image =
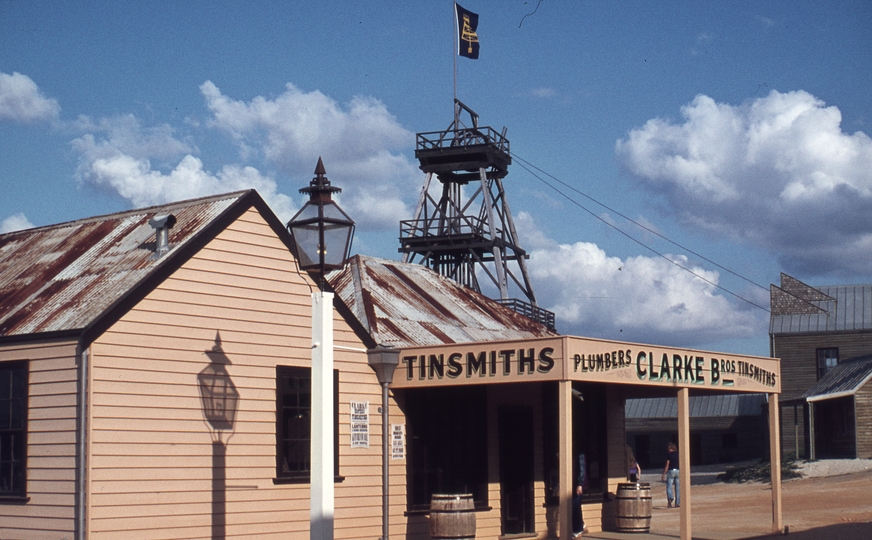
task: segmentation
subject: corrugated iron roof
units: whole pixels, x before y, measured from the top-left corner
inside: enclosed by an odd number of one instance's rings
[[[246,191],[118,213],[0,235],[0,338],[49,333],[77,331],[85,329],[157,269],[163,265],[227,209],[252,192]],[[172,213],[178,220],[169,233],[170,250],[158,260],[154,259],[155,231],[149,224],[151,217]]]
[[[817,401],[853,395],[872,378],[872,354],[840,362],[815,384],[801,396],[809,401]]]
[[[770,318],[770,334],[872,330],[872,284],[811,287],[789,276],[782,274],[781,287],[771,286],[771,295],[772,314]]]
[[[765,394],[733,394],[698,396],[690,396],[689,401],[690,417],[718,417],[759,416],[761,412],[761,406],[766,402]],[[671,397],[657,398],[627,399],[625,407],[625,418],[633,419],[678,418],[677,398]]]
[[[376,342],[401,347],[469,342],[534,338],[559,335],[545,327],[421,265],[355,255],[345,269],[328,275],[328,280],[338,295]]]

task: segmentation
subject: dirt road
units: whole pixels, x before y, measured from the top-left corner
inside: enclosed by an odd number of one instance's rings
[[[848,475],[787,480],[782,483],[783,522],[790,534],[770,536],[772,531],[771,490],[768,484],[753,483],[743,484],[716,483],[693,486],[691,493],[692,527],[693,538],[703,540],[728,540],[746,538],[772,538],[802,540],[824,539],[831,540],[872,540],[872,470]],[[664,484],[651,481],[654,506],[650,538],[679,538],[679,509],[667,509]],[[593,533],[590,538],[627,539],[647,537],[639,534]]]

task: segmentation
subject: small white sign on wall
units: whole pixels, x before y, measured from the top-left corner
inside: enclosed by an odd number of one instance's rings
[[[362,402],[350,401],[351,418],[350,422],[351,434],[351,448],[369,448],[369,402]]]
[[[391,424],[391,458],[394,460],[405,459],[405,424]]]

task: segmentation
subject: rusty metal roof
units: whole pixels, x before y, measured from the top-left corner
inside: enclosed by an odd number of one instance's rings
[[[232,207],[245,198],[250,203],[263,200],[252,190],[129,211],[0,235],[0,340],[25,336],[75,333],[84,331],[162,268],[169,267],[180,252],[185,252],[192,241]],[[169,252],[155,261],[155,230],[148,223],[152,217],[173,213],[177,221],[169,233]]]
[[[78,336],[87,344],[91,341],[251,205],[257,207],[278,235],[288,244],[287,231],[255,191],[251,190],[140,209],[0,235],[0,342],[55,336]],[[339,298],[374,342],[402,346],[534,338],[559,335],[549,329],[421,265],[390,261],[356,255],[343,272],[335,272],[328,277]],[[175,216],[176,224],[169,232],[169,252],[155,260],[155,232],[148,220],[167,213]]]
[[[345,269],[328,275],[328,280],[336,293],[376,342],[401,347],[455,343],[536,338],[559,335],[545,327],[421,265],[356,255],[350,259]]]

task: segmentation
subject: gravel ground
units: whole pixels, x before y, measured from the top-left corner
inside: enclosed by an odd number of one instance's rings
[[[797,461],[801,478],[782,480],[783,525],[790,530],[789,538],[796,540],[872,540],[872,498],[870,490],[872,479],[872,459],[825,459],[814,461]],[[752,465],[757,461],[715,465],[693,466],[691,473],[694,540],[732,540],[752,538],[777,540],[785,537],[781,535],[769,536],[771,529],[771,488],[768,482],[726,483],[717,480],[717,475],[728,467]],[[651,482],[653,503],[653,517],[650,538],[661,540],[675,540],[679,527],[679,513],[666,507],[665,488],[660,479],[662,468],[645,473],[642,480]],[[590,536],[602,539],[636,540],[630,533],[605,532]]]
[[[872,459],[827,460],[796,462],[802,478],[784,480],[782,486],[782,523],[789,531],[789,536],[772,535],[772,492],[769,482],[726,483],[717,480],[716,475],[727,468],[755,464],[756,461],[716,465],[694,466],[691,472],[692,493],[690,506],[694,540],[737,540],[741,539],[774,540],[789,538],[796,540],[871,540],[872,534]],[[681,512],[667,508],[664,485],[660,480],[661,469],[646,469],[643,480],[651,483],[653,511],[650,533],[643,536],[654,540],[677,540],[680,527]],[[636,540],[641,537],[637,534],[608,531],[590,534],[590,538],[606,540]]]
[[[872,459],[822,459],[824,460],[808,461],[801,460],[796,463],[803,478],[812,478],[836,476],[872,470]],[[692,485],[703,485],[721,482],[716,477],[730,468],[748,466],[758,464],[757,460],[724,464],[704,465],[695,465],[691,467]],[[645,469],[641,481],[664,484],[660,479],[661,469]],[[785,479],[784,483],[795,479]]]
[[[872,470],[872,459],[827,459],[809,462],[805,461],[796,462],[803,477],[808,478],[834,476]]]

